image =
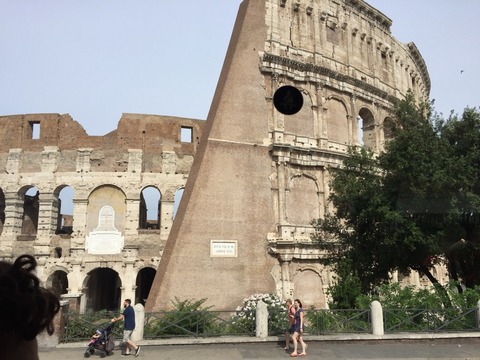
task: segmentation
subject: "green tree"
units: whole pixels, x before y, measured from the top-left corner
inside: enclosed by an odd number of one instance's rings
[[[450,302],[446,292],[429,270],[435,263],[447,260],[455,279],[461,280],[468,287],[473,287],[480,282],[479,242],[478,237],[480,178],[480,117],[478,111],[468,108],[461,119],[452,116],[446,121],[431,111],[429,104],[417,105],[411,93],[396,106],[394,113],[396,125],[393,131],[394,137],[386,144],[385,151],[377,157],[365,148],[352,147],[341,168],[330,170],[332,174],[330,202],[335,210],[323,219],[315,219],[312,223],[315,229],[313,238],[325,252],[322,262],[332,266],[339,276],[337,285],[357,277],[362,294],[371,293],[376,287],[389,280],[393,270],[407,275],[413,270],[427,276],[442,296],[446,305]],[[350,274],[345,273],[344,259],[348,259]]]

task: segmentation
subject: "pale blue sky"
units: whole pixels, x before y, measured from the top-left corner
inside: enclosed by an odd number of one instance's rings
[[[123,112],[166,115],[206,119],[227,48],[240,0],[57,0],[0,0],[0,115],[49,112],[54,113],[68,113],[84,127],[90,135],[103,135],[115,129]],[[403,43],[414,41],[427,63],[432,83],[431,98],[435,98],[435,108],[447,115],[452,109],[461,114],[466,106],[478,107],[480,103],[480,65],[479,28],[480,0],[372,0],[368,2],[393,20],[392,34]]]

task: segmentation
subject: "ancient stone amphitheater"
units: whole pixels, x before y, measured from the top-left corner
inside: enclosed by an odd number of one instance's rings
[[[392,104],[411,90],[418,99],[428,99],[430,88],[429,75],[421,54],[413,43],[403,44],[396,40],[390,30],[392,20],[362,0],[244,0],[241,4],[216,92],[207,121],[151,115],[123,114],[116,130],[104,136],[90,136],[69,115],[49,114],[0,116],[0,133],[3,139],[0,152],[0,257],[10,259],[22,253],[34,254],[40,263],[39,276],[48,285],[58,290],[71,306],[82,311],[119,308],[122,298],[131,298],[146,305],[147,311],[169,308],[170,299],[204,299],[216,309],[235,309],[246,296],[260,292],[276,293],[283,297],[300,297],[307,306],[325,307],[333,273],[317,261],[322,255],[311,240],[311,220],[328,212],[329,178],[328,167],[340,166],[350,145],[366,146],[378,153],[390,136]],[[292,86],[302,96],[291,104],[288,93],[283,99],[289,105],[298,105],[298,112],[287,116],[273,102],[279,88]],[[174,219],[175,194],[184,189],[183,197]],[[408,280],[420,286],[424,280],[415,276]],[[72,203],[70,213],[64,212],[66,202]],[[146,205],[154,196],[154,208]]]

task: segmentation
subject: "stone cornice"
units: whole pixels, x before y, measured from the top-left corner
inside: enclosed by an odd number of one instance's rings
[[[382,25],[389,33],[392,24],[392,20],[378,10],[373,7],[364,1],[362,0],[346,0],[345,3],[351,6],[358,12],[364,14],[369,18],[376,22],[376,23]]]
[[[269,145],[269,152],[271,157],[275,161],[281,158],[289,163],[297,163],[296,159],[311,158],[309,166],[317,166],[322,167],[335,165],[340,166],[343,162],[343,160],[349,156],[345,153],[341,153],[319,148],[305,148],[289,145],[291,144],[282,144],[277,143]],[[303,165],[307,165],[303,161]]]
[[[407,44],[407,46],[414,61],[421,73],[423,81],[428,90],[428,93],[430,93],[431,85],[430,77],[427,68],[427,66],[424,60],[415,44],[411,42]]]
[[[288,58],[267,53],[263,53],[262,61],[281,66],[285,66],[291,69],[304,72],[310,72],[336,80],[345,83],[349,84],[357,88],[359,88],[378,97],[393,103],[397,101],[398,99],[390,95],[385,91],[363,81],[338,72],[328,68],[309,63],[306,63]]]

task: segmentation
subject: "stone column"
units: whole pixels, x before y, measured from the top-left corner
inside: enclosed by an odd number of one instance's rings
[[[127,198],[126,201],[126,214],[130,214],[126,217],[125,230],[125,236],[132,235],[137,235],[139,227],[140,199],[138,198]]]
[[[286,196],[285,167],[285,163],[282,161],[277,162],[278,182],[278,194],[279,200],[278,204],[279,212],[279,224],[285,224],[286,216]]]
[[[292,259],[286,260],[280,259],[281,267],[281,271],[282,291],[282,295],[283,299],[286,299],[290,297],[292,292],[291,291],[291,285],[289,275],[290,272],[289,267],[291,260]]]
[[[165,194],[166,195],[161,197],[161,206],[159,219],[160,239],[166,241],[171,228],[173,223],[174,203],[173,195]]]
[[[72,244],[72,248],[83,248],[84,251],[86,234],[85,234],[87,218],[88,199],[73,199],[73,205],[74,203],[73,212],[73,217],[74,221],[73,223]]]

